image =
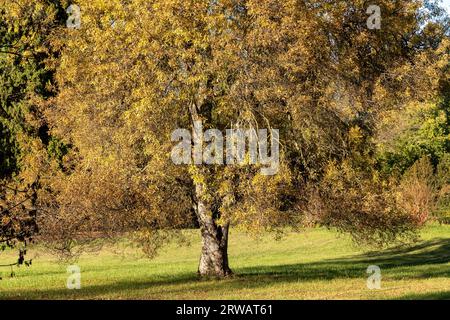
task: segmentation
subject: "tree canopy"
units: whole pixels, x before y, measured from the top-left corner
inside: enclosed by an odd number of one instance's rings
[[[195,1],[169,0],[78,0],[77,4],[81,10],[81,24],[75,28],[55,27],[48,33],[49,51],[58,53],[47,57],[47,69],[37,69],[44,78],[54,69],[55,95],[44,93],[46,82],[37,76],[39,86],[29,90],[44,96],[37,104],[54,143],[57,156],[43,157],[37,201],[40,233],[65,252],[76,242],[98,235],[112,235],[132,231],[149,256],[180,229],[195,223],[201,227],[203,246],[199,269],[200,274],[226,275],[230,273],[226,252],[229,226],[243,228],[257,235],[262,231],[282,231],[287,226],[320,224],[350,233],[359,241],[384,243],[413,234],[422,221],[401,205],[398,180],[380,168],[380,145],[388,117],[414,105],[438,104],[447,116],[448,100],[448,74],[449,42],[445,22],[429,19],[438,15],[423,10],[423,1],[376,1],[381,13],[379,28],[368,28],[368,1],[248,0]],[[203,129],[278,129],[280,150],[277,175],[261,175],[261,165],[251,163],[247,155],[242,163],[233,165],[177,165],[171,160],[172,131],[183,128],[193,133],[195,123],[201,123]],[[429,142],[437,153],[448,153],[448,123],[437,110],[436,120],[419,131],[428,137],[431,131],[442,137]],[[14,143],[6,143],[1,152],[10,155],[17,149]],[[4,159],[6,169],[14,165],[13,156]],[[39,143],[49,146],[49,142],[41,138]],[[410,166],[419,156],[407,161]]]

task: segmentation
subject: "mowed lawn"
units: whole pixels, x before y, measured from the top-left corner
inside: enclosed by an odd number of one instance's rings
[[[349,238],[324,229],[309,229],[299,233],[290,233],[278,242],[268,235],[258,242],[238,231],[231,232],[229,259],[235,276],[225,280],[199,279],[196,274],[201,239],[197,230],[184,231],[193,243],[186,247],[179,247],[175,244],[168,246],[153,260],[144,259],[137,249],[114,247],[104,248],[100,252],[84,254],[76,263],[81,269],[81,290],[70,290],[66,288],[67,266],[38,247],[29,250],[28,258],[33,258],[33,266],[15,268],[16,277],[9,278],[10,268],[0,267],[0,299],[450,299],[450,226],[431,225],[425,228],[422,233],[421,241],[412,245],[371,252],[366,248],[357,247]],[[366,271],[370,264],[380,266],[382,275],[381,290],[368,290],[366,283],[368,275]],[[16,257],[10,252],[1,252],[0,264],[10,263]]]

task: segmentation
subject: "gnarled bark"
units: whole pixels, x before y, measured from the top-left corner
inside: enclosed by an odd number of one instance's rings
[[[228,232],[228,226],[216,226],[216,234],[211,234],[207,228],[202,228],[202,250],[198,270],[199,275],[204,276],[212,276],[223,277],[231,275],[232,272],[228,264],[228,254],[227,250]]]
[[[212,214],[211,207],[201,200],[202,191],[203,187],[200,185],[196,185],[197,200],[196,210],[201,230],[202,240],[202,250],[198,270],[198,274],[201,276],[208,276],[225,277],[231,275],[232,272],[228,264],[228,240],[229,222],[223,226],[217,225]]]

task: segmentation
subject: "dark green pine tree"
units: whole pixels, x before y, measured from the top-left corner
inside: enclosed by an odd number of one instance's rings
[[[65,11],[66,4],[58,0],[16,0],[0,0],[0,251],[6,248],[14,248],[21,242],[17,261],[10,266],[30,263],[24,259],[26,251],[23,246],[30,242],[37,231],[36,211],[37,191],[39,187],[39,174],[25,178],[24,167],[30,167],[29,160],[36,150],[45,155],[62,157],[65,147],[49,134],[49,129],[39,106],[53,96],[55,92],[53,81],[54,70],[48,62],[57,57],[57,50],[53,50],[49,45],[49,38],[57,27],[63,24],[67,18]],[[40,168],[35,166],[32,171],[39,172]]]

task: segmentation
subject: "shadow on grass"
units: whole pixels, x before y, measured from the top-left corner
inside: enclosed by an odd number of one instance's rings
[[[413,246],[404,246],[345,258],[324,260],[314,263],[253,267],[239,270],[242,276],[257,275],[257,276],[272,275],[280,278],[304,280],[308,280],[323,279],[330,280],[338,278],[358,278],[366,275],[366,270],[369,265],[377,265],[393,279],[402,278],[417,278],[450,277],[450,267],[442,266],[450,261],[450,239],[433,239],[435,240],[425,241]]]
[[[450,291],[443,291],[441,292],[436,292],[425,294],[416,294],[406,295],[398,299],[399,300],[450,300]]]
[[[90,299],[105,296],[112,294],[118,298],[136,297],[136,292],[142,290],[146,292],[138,295],[150,299],[157,299],[166,296],[186,296],[189,291],[201,293],[209,291],[229,293],[233,290],[263,288],[281,282],[295,282],[311,280],[324,280],[362,278],[367,278],[366,270],[369,265],[376,265],[381,268],[384,278],[397,279],[415,279],[441,277],[450,278],[450,268],[446,265],[450,260],[450,239],[436,239],[425,241],[413,246],[406,246],[339,259],[333,259],[310,263],[270,266],[260,266],[236,269],[236,276],[223,281],[201,280],[193,273],[178,274],[168,277],[134,279],[98,285],[85,285],[82,290],[53,289],[1,292],[0,298],[53,299],[69,299],[73,298]],[[438,292],[422,295],[410,295],[401,299],[450,299],[450,292]]]
[[[0,299],[93,299],[106,296],[114,292],[118,299],[123,298],[132,297],[134,291],[153,289],[144,297],[147,299],[158,299],[164,291],[168,292],[163,288],[185,284],[184,285],[198,281],[198,277],[195,274],[187,273],[185,274],[178,274],[174,277],[170,277],[157,279],[147,279],[120,281],[98,285],[83,285],[80,290],[69,290],[66,288],[48,288],[41,290],[16,290],[9,292],[0,292]],[[170,293],[174,294],[178,290],[171,290]],[[179,290],[180,292],[186,290],[186,288]]]

